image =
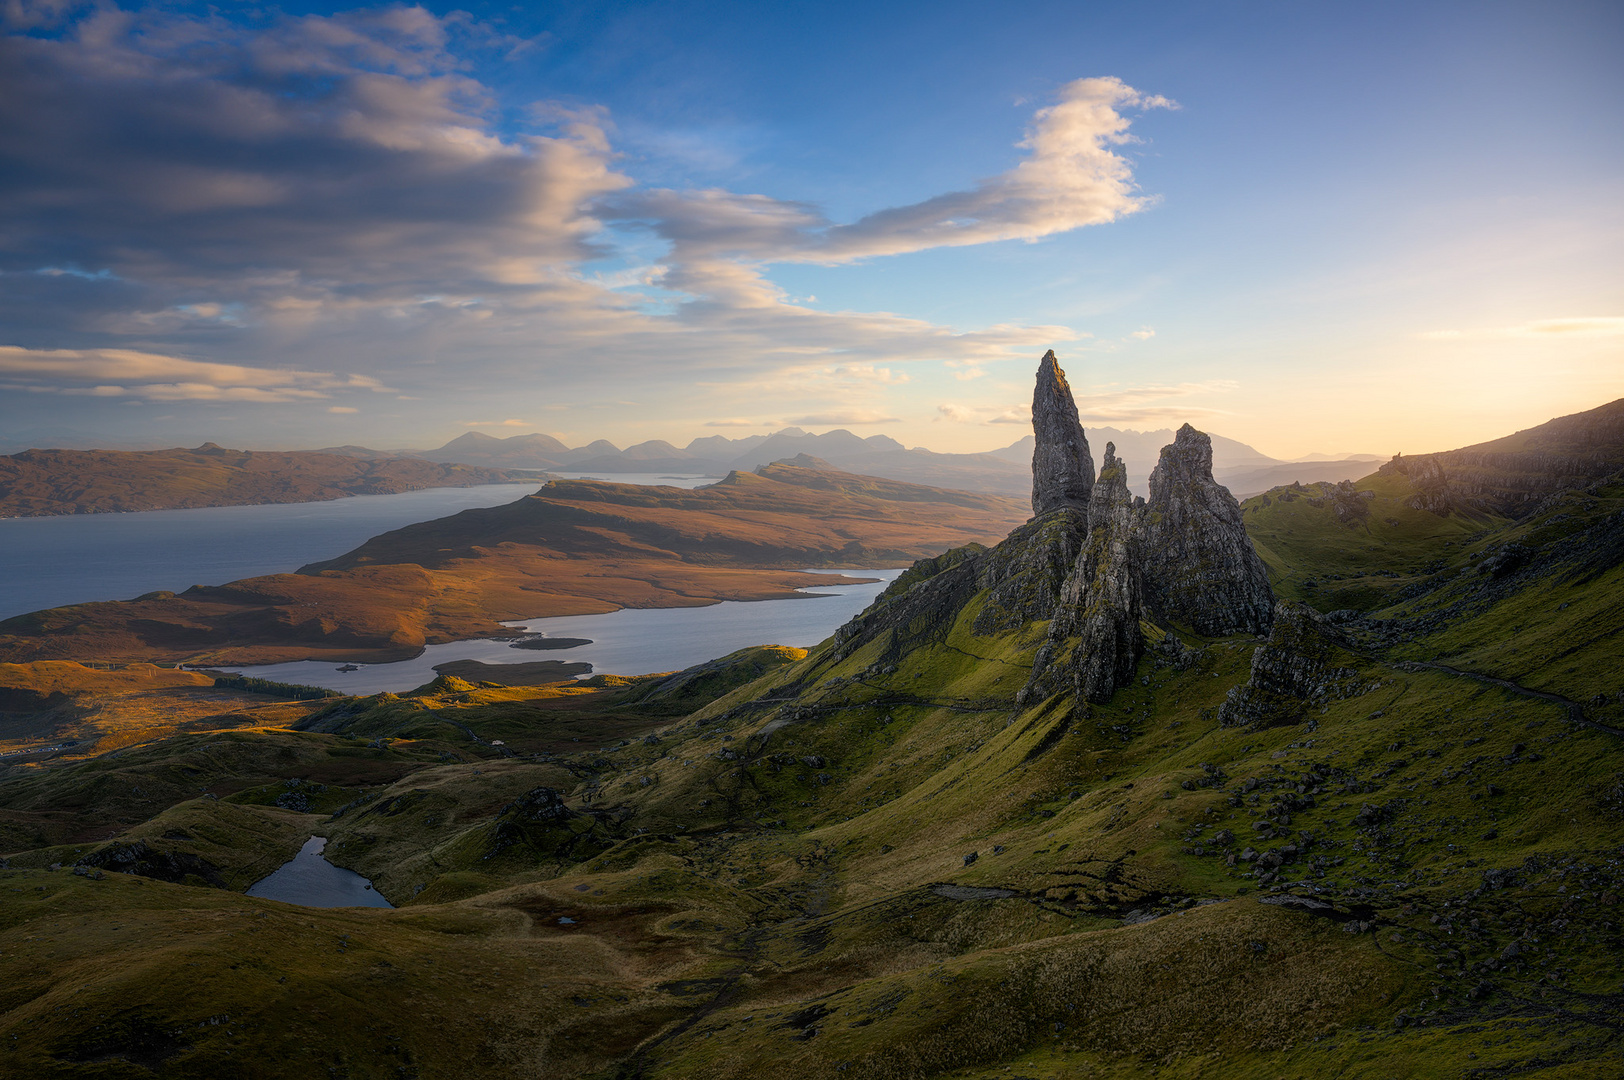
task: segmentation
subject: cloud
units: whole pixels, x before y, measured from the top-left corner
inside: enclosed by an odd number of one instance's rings
[[[59,40],[15,34],[0,39],[0,150],[15,164],[0,181],[0,199],[9,207],[6,251],[15,264],[71,264],[151,281],[204,284],[219,275],[273,267],[365,288],[436,282],[534,282],[587,255],[600,223],[587,212],[588,202],[631,182],[613,171],[602,113],[554,111],[549,132],[494,133],[495,104],[486,88],[463,75],[449,45],[457,26],[416,7],[280,18],[261,28],[146,9],[133,13],[98,7]]]
[[[504,427],[519,428],[533,426],[527,421],[514,418],[510,418],[498,421],[492,420],[471,421],[465,422],[465,427]]]
[[[1227,411],[1202,403],[1203,399],[1232,392],[1240,385],[1232,380],[1210,380],[1206,381],[1121,388],[1073,386],[1080,417],[1086,423],[1161,425],[1171,422],[1228,415]],[[938,412],[945,418],[957,421],[980,420],[986,424],[1027,426],[1032,422],[1030,404],[967,406],[948,404],[938,406]]]
[[[358,413],[358,409],[353,407],[341,406],[331,406],[326,411],[333,414],[353,414]]]
[[[1127,148],[1138,111],[1172,106],[1109,77],[1075,80],[1034,113],[1004,172],[944,194],[835,222],[817,205],[747,192],[638,186],[605,109],[543,102],[527,111],[469,76],[471,56],[495,57],[524,46],[464,15],[442,18],[415,7],[240,21],[152,6],[129,12],[89,5],[52,9],[50,35],[0,35],[0,275],[0,324],[55,358],[52,368],[7,373],[36,391],[159,400],[298,401],[397,384],[402,400],[455,402],[456,387],[524,387],[506,407],[534,413],[584,390],[598,403],[629,385],[666,397],[704,386],[718,411],[748,415],[791,382],[821,380],[814,400],[855,424],[891,421],[867,395],[909,381],[908,363],[953,363],[957,379],[976,379],[989,364],[1079,339],[1067,326],[998,325],[965,329],[889,312],[812,310],[770,280],[776,263],[844,263],[947,246],[1040,238],[1137,213],[1152,201],[1136,187]],[[205,366],[159,374],[94,374],[115,353]],[[373,376],[330,374],[336,358]]]
[[[763,422],[741,418],[729,418],[706,421],[704,427],[728,428],[761,427],[770,425]]]
[[[1128,336],[1140,340],[1147,340],[1155,336],[1155,330],[1150,327],[1145,327],[1133,332]]]
[[[135,395],[150,400],[183,401],[245,401],[269,403],[326,398],[336,391],[359,390],[387,393],[390,389],[372,377],[311,371],[283,370],[201,361],[124,349],[38,350],[0,345],[0,375],[22,380],[23,387],[39,392],[97,396]]]
[[[868,410],[856,410],[852,411],[820,413],[792,418],[787,422],[796,425],[824,426],[831,425],[865,425],[900,422],[900,418],[880,411]]]
[[[834,264],[865,258],[1014,239],[1033,240],[1086,226],[1108,223],[1144,208],[1151,201],[1137,191],[1129,161],[1113,148],[1134,141],[1124,109],[1176,108],[1167,98],[1143,94],[1114,77],[1077,79],[1061,88],[1057,103],[1037,111],[1020,147],[1029,153],[1015,168],[963,190],[872,213],[848,224],[832,224],[813,205],[715,189],[681,192],[667,189],[629,192],[602,200],[602,213],[608,219],[644,225],[672,244],[671,282],[698,295],[743,296],[745,284],[738,279],[739,263],[806,262]]]
[[[1541,339],[1546,340],[1610,338],[1624,336],[1624,317],[1612,316],[1595,316],[1545,319],[1508,327],[1491,328],[1438,330],[1425,332],[1418,335],[1422,340],[1501,339]]]

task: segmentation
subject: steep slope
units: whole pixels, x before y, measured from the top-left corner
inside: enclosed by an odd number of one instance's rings
[[[1516,516],[1530,511],[1543,500],[1566,489],[1579,488],[1624,470],[1624,398],[1595,409],[1556,419],[1504,438],[1443,453],[1396,458],[1381,467],[1381,474],[1407,477],[1417,488],[1410,502],[1419,508],[1443,512],[1464,510]]]
[[[380,456],[369,460],[341,453],[228,450],[208,442],[199,448],[132,452],[114,451],[32,450],[0,459],[0,517],[26,517],[204,507],[326,501],[356,495],[395,493],[437,487],[459,487],[503,483],[538,483],[536,476],[461,464],[436,465],[411,457]]]

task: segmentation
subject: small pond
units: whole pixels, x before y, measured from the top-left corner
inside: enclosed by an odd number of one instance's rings
[[[300,906],[324,908],[343,907],[375,907],[390,908],[394,906],[375,890],[367,879],[354,872],[331,864],[322,854],[327,842],[323,837],[311,836],[294,858],[269,875],[255,883],[247,891],[248,896],[271,899]]]

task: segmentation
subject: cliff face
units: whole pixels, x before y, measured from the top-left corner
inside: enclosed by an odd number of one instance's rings
[[[1149,482],[1151,495],[1145,520],[1143,567],[1146,601],[1163,616],[1184,623],[1204,635],[1266,632],[1271,623],[1274,603],[1265,568],[1245,531],[1239,504],[1229,491],[1213,481],[1211,438],[1187,424],[1179,430],[1174,443],[1164,447]]]
[[[1043,357],[1037,374],[1032,410],[1035,439],[1033,462],[1032,510],[1035,518],[1064,507],[1087,511],[1095,477],[1092,457],[1067,380],[1052,350]]]

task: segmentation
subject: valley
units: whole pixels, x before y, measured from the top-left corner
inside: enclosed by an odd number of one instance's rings
[[[1287,485],[1239,503],[1213,481],[1210,438],[1187,426],[1163,449],[1142,504],[1113,445],[1096,459],[1052,357],[1038,376],[1039,459],[1031,509],[957,503],[998,535],[950,542],[948,502],[808,464],[737,475],[714,496],[562,483],[520,503],[402,529],[287,579],[385,582],[403,566],[445,575],[545,537],[556,563],[606,549],[628,567],[656,536],[667,563],[722,573],[746,562],[836,566],[845,553],[824,498],[868,511],[864,548],[903,552],[895,508],[905,505],[923,556],[832,637],[812,648],[751,647],[677,673],[510,687],[445,675],[408,693],[295,700],[202,686],[203,676],[151,667],[102,672],[26,653],[103,640],[113,622],[81,611],[9,638],[7,731],[146,732],[120,748],[7,768],[0,795],[8,858],[0,877],[1,1040],[28,1075],[632,1077],[1072,1077],[1434,1076],[1580,1078],[1620,1071],[1623,817],[1624,457],[1592,413],[1556,421],[1506,453],[1544,455],[1559,435],[1587,471],[1538,469],[1539,457],[1435,457],[1435,466],[1382,468],[1355,482]],[[317,834],[330,860],[371,880],[396,910],[300,908],[242,894]],[[169,728],[150,727],[147,695],[207,694]]]

